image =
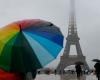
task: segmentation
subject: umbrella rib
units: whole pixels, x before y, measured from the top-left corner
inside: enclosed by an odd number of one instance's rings
[[[33,34],[37,36],[41,36],[44,37],[44,38],[49,40],[53,42],[58,45],[64,47],[62,46],[63,44],[61,42],[62,40],[63,42],[63,36],[59,34],[51,32],[41,31],[32,31],[24,30],[22,31],[27,32]],[[58,42],[59,40],[60,42]],[[50,38],[50,36],[51,36],[51,37]]]
[[[28,34],[28,36],[30,36],[32,38],[42,46],[46,49],[48,49],[46,50],[50,52],[53,57],[54,55],[54,58],[56,58],[58,53],[59,53],[62,48],[62,47],[53,42],[52,42],[49,40],[45,38],[32,34],[27,32],[22,32],[25,34],[23,35]]]
[[[41,62],[43,67],[44,66],[48,63],[49,60],[49,62],[54,59],[54,57],[50,55],[48,51],[47,50],[43,50],[45,49],[38,43],[36,42],[38,41],[33,40],[31,37],[24,33],[24,35],[28,41],[32,48],[35,52],[38,58],[39,60],[40,58],[40,64]],[[47,59],[46,61],[44,57],[44,55]]]

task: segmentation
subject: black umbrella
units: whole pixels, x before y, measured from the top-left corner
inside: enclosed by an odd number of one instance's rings
[[[92,61],[96,62],[100,62],[100,60],[98,59],[93,59]]]
[[[75,63],[75,64],[82,65],[84,65],[84,63],[80,61],[76,62]]]

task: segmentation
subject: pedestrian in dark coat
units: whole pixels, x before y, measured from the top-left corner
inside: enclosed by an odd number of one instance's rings
[[[96,75],[98,79],[99,80],[100,80],[100,62],[97,62],[94,66]]]
[[[76,63],[75,69],[76,68],[77,77],[79,80],[82,75],[82,70],[81,65],[77,64]]]

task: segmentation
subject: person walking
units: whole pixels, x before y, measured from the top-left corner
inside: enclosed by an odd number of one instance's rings
[[[55,68],[54,72],[55,76],[57,74],[57,70]]]
[[[99,80],[100,80],[100,62],[98,62],[94,65],[96,76],[98,79]]]
[[[75,69],[76,67],[77,78],[80,80],[80,78],[82,75],[82,69],[80,64],[76,64]]]

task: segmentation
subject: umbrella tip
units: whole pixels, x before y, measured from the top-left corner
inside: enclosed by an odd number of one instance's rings
[[[20,32],[22,32],[21,25],[19,23]]]
[[[51,24],[50,22],[49,26],[53,26],[52,22]]]

